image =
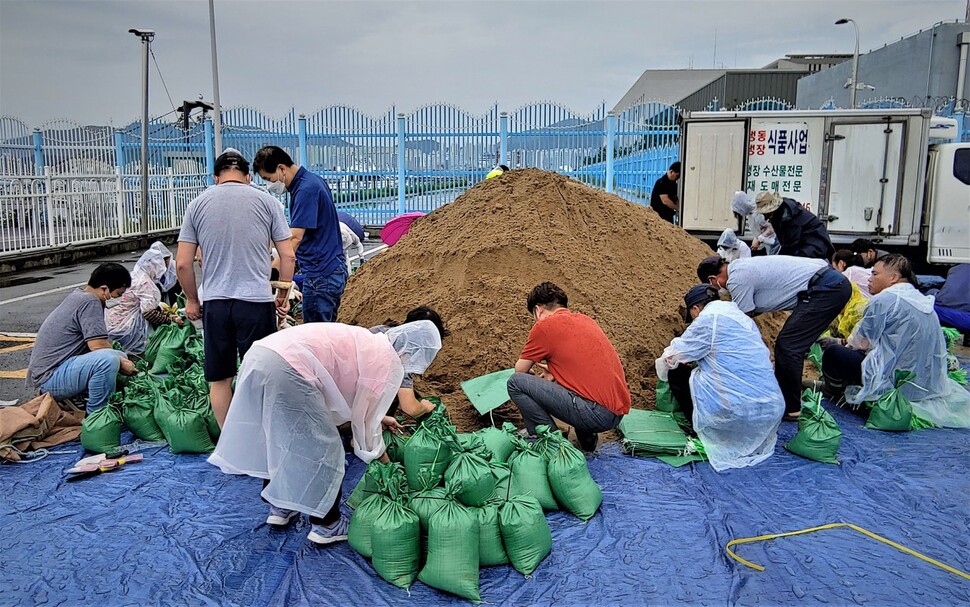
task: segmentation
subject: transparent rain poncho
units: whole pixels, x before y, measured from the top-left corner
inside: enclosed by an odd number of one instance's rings
[[[157,281],[163,291],[168,291],[174,287],[177,281],[176,268],[171,252],[162,242],[157,241],[152,244],[150,248],[159,252],[165,258],[169,260],[167,264],[165,273]]]
[[[655,363],[659,379],[666,380],[669,370],[683,363],[698,362],[690,377],[690,390],[694,401],[693,426],[704,447],[712,467],[717,471],[754,465],[766,459],[773,453],[784,408],[784,401],[773,372],[768,351],[754,322],[731,302],[716,301],[708,304],[680,337],[674,339]]]
[[[396,394],[404,374],[403,358],[420,363],[410,367],[423,373],[438,350],[422,345],[434,341],[422,323],[426,322],[440,347],[440,340],[432,323],[425,321],[401,326],[397,336],[403,349],[399,354],[385,335],[370,333],[367,329],[335,323],[311,323],[281,331],[256,342],[243,361],[230,409],[218,445],[208,461],[230,474],[242,474],[271,480],[261,494],[273,505],[321,517],[331,508],[344,473],[343,447],[336,427],[350,421],[355,454],[367,463],[384,453],[381,422]]]
[[[737,237],[734,230],[726,229],[721,235],[717,243],[717,253],[726,261],[730,262],[740,258],[746,258],[751,257],[751,250],[749,246]]]
[[[150,328],[142,314],[158,307],[161,301],[161,295],[156,283],[166,270],[162,254],[151,248],[145,251],[136,263],[131,275],[131,285],[120,298],[120,303],[112,308],[105,310],[105,320],[110,339],[118,342],[125,351],[139,353],[144,351]]]
[[[847,386],[846,401],[855,404],[877,400],[892,388],[895,370],[913,371],[916,378],[899,389],[911,403],[915,415],[942,427],[970,427],[970,394],[964,388],[948,377],[946,344],[934,307],[934,297],[923,295],[909,283],[899,283],[884,290],[870,299],[861,320],[848,340],[849,347],[868,351],[862,365],[863,386]]]
[[[440,335],[435,324],[427,320],[420,320],[393,327],[384,334],[399,356],[404,368],[405,373],[421,375],[431,364],[441,347]]]

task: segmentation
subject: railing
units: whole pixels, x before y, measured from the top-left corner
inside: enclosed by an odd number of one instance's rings
[[[352,107],[330,106],[305,117],[292,110],[280,118],[271,118],[252,108],[235,108],[223,111],[223,143],[251,159],[262,145],[280,145],[309,170],[323,176],[330,185],[337,207],[352,213],[367,225],[381,224],[404,211],[430,211],[448,203],[479,181],[497,162],[515,168],[533,167],[559,172],[632,201],[647,204],[655,181],[679,155],[678,107],[641,99],[619,113],[606,112],[604,105],[587,114],[578,114],[556,103],[531,103],[506,114],[495,104],[479,117],[447,104],[430,104],[405,115],[392,107],[381,116],[369,116]],[[140,123],[120,128],[82,126],[59,119],[33,129],[13,117],[0,117],[0,257],[139,234],[142,209],[140,185]],[[214,132],[208,119],[183,131],[180,125],[158,121],[149,124],[149,198],[145,206],[150,234],[178,229],[187,203],[210,184],[214,160]],[[938,114],[954,117],[961,122],[961,141],[970,141],[970,123],[966,101],[930,100]],[[785,101],[756,98],[728,110],[791,110]],[[905,107],[906,99],[867,100],[867,107]],[[715,99],[709,109],[721,109]]]

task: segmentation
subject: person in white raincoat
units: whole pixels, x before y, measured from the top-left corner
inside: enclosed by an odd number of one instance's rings
[[[762,213],[757,213],[755,200],[747,192],[737,191],[732,200],[732,210],[737,217],[746,219],[747,229],[755,233],[750,249],[757,249],[764,247],[766,254],[777,254],[780,247],[772,225]]]
[[[352,273],[351,257],[356,254],[358,261],[358,265],[364,261],[363,256],[365,251],[362,243],[360,239],[350,226],[342,222],[339,222],[343,251],[344,249],[345,261],[348,273]]]
[[[176,268],[170,251],[161,241],[156,241],[149,247],[157,251],[162,255],[166,268],[165,272],[162,277],[158,279],[157,283],[161,292],[165,293],[173,289],[177,282]]]
[[[717,253],[725,260],[729,262],[741,258],[746,258],[751,257],[751,250],[749,246],[737,237],[734,231],[730,229],[726,229],[721,235],[717,243]]]
[[[117,342],[125,352],[140,354],[145,351],[148,336],[153,328],[172,322],[176,322],[174,318],[162,312],[159,307],[161,295],[156,283],[166,270],[162,255],[153,248],[149,248],[137,261],[131,275],[131,285],[121,297],[119,304],[105,311],[105,320],[109,339]]]
[[[683,334],[673,340],[656,361],[658,379],[670,381],[671,392],[681,405],[703,446],[712,467],[716,471],[755,465],[771,456],[777,440],[777,433],[785,408],[784,400],[772,369],[769,353],[754,322],[732,302],[718,300],[717,290],[707,285],[700,285],[692,288],[685,297],[686,312],[693,320]],[[686,363],[696,362],[697,366],[692,372]],[[685,386],[689,373],[689,389]]]
[[[914,380],[902,386],[901,393],[911,402],[914,415],[943,427],[970,428],[970,393],[948,376],[946,344],[934,306],[934,297],[922,295],[912,284],[912,270],[909,261],[901,255],[888,255],[874,264],[868,290],[873,294],[866,307],[861,320],[847,340],[819,340],[824,346],[822,365],[826,391],[836,394],[844,390],[846,401],[853,404],[876,401],[894,387],[894,378],[896,370],[908,370],[915,374]]]
[[[439,332],[431,321],[418,321],[390,329],[386,334],[374,334],[364,328],[334,323],[311,323],[283,330],[255,342],[243,360],[236,387],[218,445],[208,461],[229,474],[242,474],[264,479],[262,497],[272,505],[267,524],[286,525],[300,512],[310,516],[311,529],[307,539],[322,545],[347,539],[347,519],[340,515],[341,482],[344,475],[344,451],[337,427],[350,421],[355,454],[366,463],[378,458],[387,461],[381,427],[398,428],[396,420],[385,416],[406,372],[420,374],[430,365],[441,346]]]

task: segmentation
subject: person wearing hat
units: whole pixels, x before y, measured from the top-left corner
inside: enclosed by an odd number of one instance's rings
[[[697,271],[700,281],[730,292],[731,298],[740,311],[750,316],[773,311],[792,311],[777,337],[774,350],[775,376],[785,401],[786,420],[793,421],[799,416],[801,406],[800,399],[803,361],[811,345],[829,326],[849,301],[852,291],[848,279],[829,265],[826,260],[781,255],[761,256],[727,262],[717,255],[706,257],[699,265]]]
[[[756,210],[763,215],[773,227],[779,246],[778,254],[799,257],[805,257],[830,260],[835,251],[826,228],[817,217],[794,200],[789,198],[784,198],[776,192],[761,192],[756,199]]]
[[[677,182],[681,172],[681,162],[677,161],[670,165],[669,169],[656,181],[651,192],[651,208],[666,221],[674,223],[675,215],[680,212]]]
[[[743,191],[737,191],[732,199],[732,210],[739,223],[739,229],[743,235],[749,229],[756,233],[749,248],[753,251],[762,249],[761,254],[777,254],[779,246],[772,226],[762,214],[757,212],[754,198],[750,195]]]
[[[252,187],[248,161],[235,149],[229,148],[216,159],[214,167],[215,185],[206,190],[188,204],[178,238],[176,265],[178,279],[186,295],[185,315],[192,321],[202,318],[205,331],[205,377],[209,384],[212,408],[219,425],[223,425],[230,405],[237,358],[243,358],[254,342],[276,331],[278,314],[285,315],[289,308],[288,289],[280,289],[275,299],[270,285],[271,263],[269,245],[274,242],[280,258],[279,279],[286,284],[292,281],[295,262],[290,230],[278,200],[265,192]],[[202,281],[205,285],[205,299],[200,302],[194,267],[197,248],[204,252],[206,262],[202,267]]]
[[[710,463],[716,471],[753,465],[767,459],[774,450],[776,435],[784,410],[784,398],[773,374],[768,350],[755,323],[732,302],[719,300],[717,290],[709,284],[692,287],[684,297],[688,327],[680,337],[675,338],[655,362],[658,378],[669,382],[672,394],[682,406],[685,415],[703,444]],[[687,363],[697,363],[692,371]]]

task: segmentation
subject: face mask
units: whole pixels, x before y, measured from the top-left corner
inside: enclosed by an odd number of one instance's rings
[[[278,181],[272,182],[267,182],[267,190],[272,194],[277,195],[281,195],[287,192],[286,187],[282,180]]]
[[[104,305],[106,309],[110,309],[120,304],[121,302],[120,298],[110,298],[106,299]]]

